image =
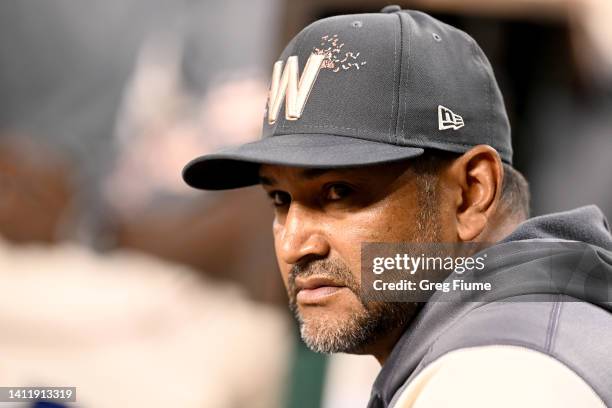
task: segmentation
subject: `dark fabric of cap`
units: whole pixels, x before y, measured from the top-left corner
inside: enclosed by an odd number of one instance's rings
[[[313,52],[327,55],[304,106],[301,116],[293,120],[286,119],[284,101],[275,123],[268,124],[266,109],[261,140],[197,158],[189,163],[183,171],[183,179],[192,187],[215,190],[258,184],[258,167],[263,163],[302,167],[334,168],[363,166],[414,158],[429,148],[461,153],[476,145],[485,144],[495,148],[504,162],[512,163],[510,127],[502,97],[489,62],[480,48],[470,36],[421,12],[388,7],[380,13],[335,16],[317,21],[303,29],[286,47],[278,60],[286,62],[290,56],[297,56],[300,76],[309,57]],[[450,126],[441,127],[440,110],[451,118]]]

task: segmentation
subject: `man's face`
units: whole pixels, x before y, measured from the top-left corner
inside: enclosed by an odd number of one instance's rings
[[[288,294],[291,307],[300,323],[302,338],[314,351],[362,353],[387,334],[404,326],[414,314],[416,305],[408,303],[364,303],[360,298],[360,248],[362,242],[430,242],[440,239],[437,205],[433,195],[424,193],[406,162],[357,168],[326,170],[267,165],[262,166],[260,172],[261,183],[272,201],[275,209],[273,228],[276,256]]]

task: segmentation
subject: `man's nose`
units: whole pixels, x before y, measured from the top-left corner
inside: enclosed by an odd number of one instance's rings
[[[330,248],[329,243],[324,234],[320,222],[313,209],[310,209],[294,201],[291,203],[286,216],[284,224],[277,233],[277,254],[280,260],[288,264],[294,264],[298,262],[303,258],[309,256],[324,257],[328,255]]]

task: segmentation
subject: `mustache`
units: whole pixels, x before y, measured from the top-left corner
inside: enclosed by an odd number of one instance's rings
[[[298,263],[293,265],[289,273],[288,280],[289,297],[293,300],[297,293],[295,281],[298,277],[305,278],[312,276],[319,276],[327,278],[341,285],[345,286],[358,295],[360,286],[346,264],[339,260],[335,259],[317,259],[302,263]]]

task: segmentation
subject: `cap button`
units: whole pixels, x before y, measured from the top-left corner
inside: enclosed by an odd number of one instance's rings
[[[389,6],[385,6],[381,11],[381,13],[393,13],[401,11],[401,7],[398,5],[387,5]]]

